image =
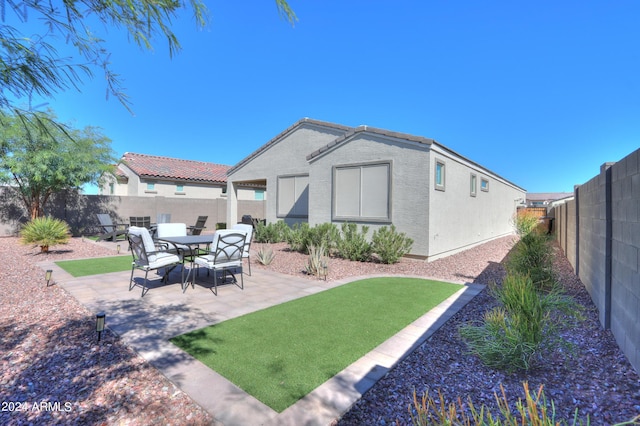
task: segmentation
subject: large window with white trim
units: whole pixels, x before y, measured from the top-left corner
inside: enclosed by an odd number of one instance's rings
[[[337,166],[333,167],[333,218],[337,220],[391,221],[391,162],[380,163]]]
[[[308,193],[309,175],[293,175],[291,176],[279,176],[277,187],[277,217],[308,217]]]

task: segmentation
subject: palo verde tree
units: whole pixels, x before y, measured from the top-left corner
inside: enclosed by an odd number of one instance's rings
[[[25,120],[22,116],[5,113],[0,131],[0,181],[17,191],[19,197],[32,219],[42,216],[44,207],[52,194],[66,189],[78,189],[86,183],[98,183],[104,172],[111,170],[116,159],[110,145],[111,141],[101,133],[99,128],[87,127],[83,129],[74,129],[69,126],[55,124],[56,118],[52,113],[35,112],[36,120]]]
[[[17,106],[33,96],[48,98],[55,94],[68,89],[78,89],[84,78],[90,78],[95,70],[103,70],[107,86],[107,95],[115,96],[128,108],[127,98],[121,87],[118,75],[110,69],[109,60],[111,54],[105,46],[105,40],[100,36],[110,29],[120,29],[126,31],[132,41],[144,49],[151,49],[159,37],[167,42],[170,56],[181,49],[178,39],[171,28],[172,22],[182,9],[192,10],[197,27],[204,27],[208,22],[208,15],[203,0],[66,0],[62,1],[22,0],[18,1],[0,0],[0,113],[8,112],[25,116],[30,115],[31,104],[26,108]],[[279,13],[293,24],[297,17],[285,0],[275,0]],[[76,49],[77,56],[59,55],[58,49],[61,41]]]

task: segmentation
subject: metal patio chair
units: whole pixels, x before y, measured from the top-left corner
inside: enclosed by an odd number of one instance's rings
[[[217,296],[218,274],[221,270],[223,282],[227,281],[228,275],[231,275],[232,282],[243,290],[243,273],[242,269],[243,265],[242,258],[246,237],[245,233],[232,230],[218,230],[215,234],[211,246],[211,250],[209,254],[203,256],[199,256],[194,259],[194,263],[198,268],[203,267],[209,271],[213,271],[214,279],[214,285],[212,292]],[[240,283],[239,285],[235,273],[239,270],[240,274]],[[194,283],[196,274],[195,273],[192,283],[192,287],[195,287]],[[187,284],[183,290],[186,290]]]
[[[157,243],[153,241],[148,229],[142,227],[130,226],[127,236],[133,257],[132,268],[129,286],[130,291],[135,287],[134,276],[134,271],[137,269],[145,272],[144,283],[141,296],[142,297],[149,291],[148,280],[148,275],[149,271],[154,270],[165,269],[161,281],[168,282],[168,274],[177,266],[183,264],[183,259],[176,247],[169,248],[170,243]],[[184,267],[181,272],[184,274]],[[185,280],[181,280],[181,285]]]

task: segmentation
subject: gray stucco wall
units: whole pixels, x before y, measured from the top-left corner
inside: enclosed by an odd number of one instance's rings
[[[517,199],[525,199],[524,190],[453,154],[434,146],[431,151],[431,170],[428,189],[430,194],[429,215],[429,250],[428,255],[430,260],[449,255],[489,240],[514,233],[513,216],[516,211]],[[445,190],[438,190],[433,183],[436,160],[445,163]],[[475,174],[477,182],[476,196],[471,196],[471,174]],[[481,191],[481,179],[487,179],[489,183],[489,191]]]
[[[556,209],[556,218],[561,217],[556,226],[557,238],[599,311],[599,318],[603,326],[612,330],[618,344],[636,370],[640,372],[640,149],[618,162],[603,165],[599,174],[586,183],[575,188],[575,201],[568,202]]]
[[[271,195],[266,200],[266,218],[268,222],[274,222],[279,219],[276,215],[277,191],[277,177],[281,175],[302,174],[309,174],[309,165],[306,159],[306,155],[327,144],[345,133],[337,129],[328,128],[309,123],[303,123],[294,131],[288,134],[240,168],[228,175],[228,182],[238,182],[259,179],[266,180],[267,187],[266,192]]]
[[[309,221],[310,225],[332,222],[332,210],[333,166],[392,161],[392,174],[391,197],[392,201],[391,212],[392,222],[354,222],[370,226],[369,238],[375,229],[393,223],[399,232],[404,232],[414,240],[411,254],[426,256],[428,252],[429,193],[428,188],[429,164],[428,160],[429,156],[428,146],[395,142],[390,138],[385,138],[370,134],[360,134],[342,145],[338,148],[314,159],[310,165],[310,212]]]

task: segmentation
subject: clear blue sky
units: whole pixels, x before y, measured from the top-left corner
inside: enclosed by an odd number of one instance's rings
[[[155,52],[141,50],[112,28],[109,33],[112,67],[122,76],[135,113],[134,117],[114,99],[105,100],[105,84],[97,70],[95,79],[82,87],[82,93],[71,92],[58,95],[49,105],[65,121],[101,127],[118,156],[128,151],[233,165],[301,118],[306,117],[353,126],[361,124],[433,138],[531,192],[566,192],[597,174],[602,163],[619,160],[640,147],[640,1],[398,1],[358,0],[290,1],[300,20],[293,27],[279,17],[273,0],[254,0],[247,2],[208,2],[212,18],[208,28],[198,32],[188,13],[174,23],[184,50],[170,61],[164,40],[157,40]]]

